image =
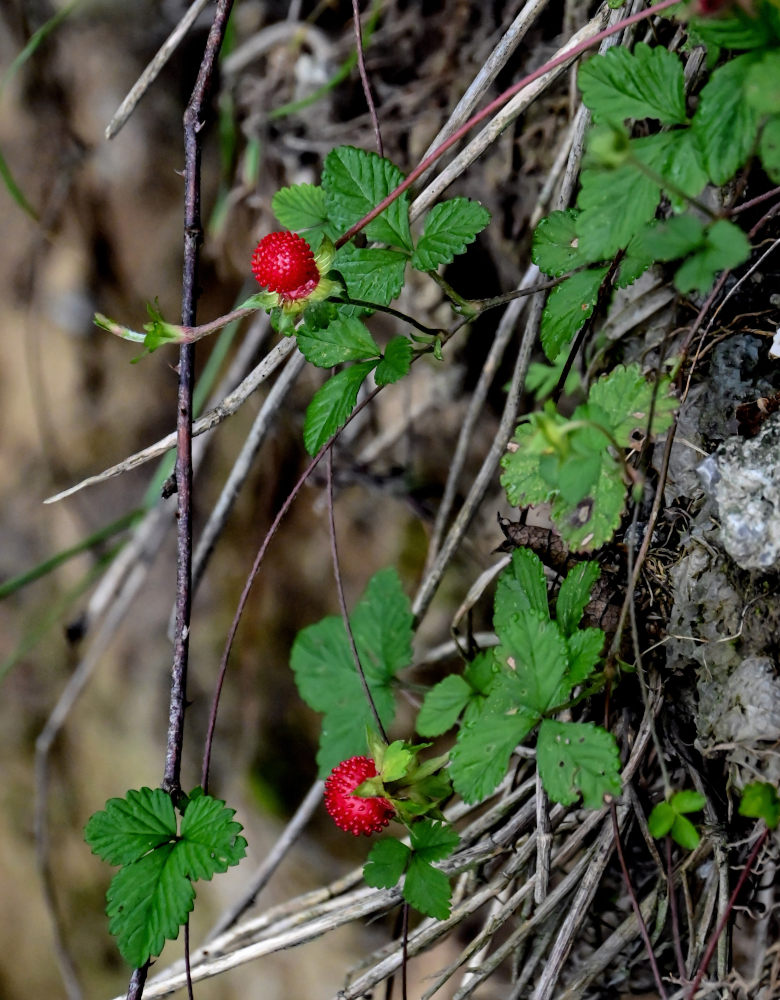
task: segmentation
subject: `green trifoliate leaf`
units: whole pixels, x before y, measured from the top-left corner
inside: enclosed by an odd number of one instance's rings
[[[756,53],[747,53],[724,64],[714,72],[701,92],[699,105],[693,119],[692,128],[702,154],[703,163],[711,180],[718,185],[724,185],[746,161],[753,148],[758,131],[759,111],[745,100],[744,89],[749,73],[759,60]]]
[[[363,323],[356,318],[335,319],[323,328],[312,328],[307,322],[300,326],[296,332],[296,337],[300,351],[309,362],[319,367],[327,368],[345,362],[380,356],[380,349]]]
[[[540,220],[534,232],[532,251],[532,261],[546,274],[557,277],[590,262],[580,251],[578,238],[575,228],[575,221],[578,214],[573,208],[563,211],[556,211]]]
[[[450,914],[451,888],[446,875],[413,853],[409,866],[403,888],[404,899],[420,913],[441,920],[447,919]]]
[[[376,369],[375,378],[377,385],[392,384],[406,375],[410,370],[413,352],[413,346],[407,337],[399,336],[391,340],[386,346],[383,357]]]
[[[710,289],[718,272],[735,267],[747,260],[750,255],[750,244],[744,232],[737,226],[726,220],[717,220],[706,232],[703,246],[696,252],[690,255],[676,273],[674,280],[675,285],[680,292],[685,293],[696,290],[701,294],[706,294]]]
[[[497,703],[501,699],[490,699],[477,719],[464,724],[459,731],[456,744],[451,753],[450,773],[454,788],[467,803],[479,802],[491,794],[506,774],[511,754],[515,747],[527,736],[538,720],[534,713],[520,709],[495,710],[491,709],[491,700]]]
[[[682,847],[689,850],[694,850],[698,845],[700,841],[700,835],[693,823],[684,816],[677,815],[671,830],[671,836]]]
[[[374,153],[369,153],[350,146],[341,146],[331,151],[325,159],[322,176],[322,185],[325,191],[328,216],[337,229],[345,231],[367,214],[403,181],[403,174],[394,164]],[[404,193],[364,229],[367,239],[400,247],[409,251],[413,249],[408,219],[409,205],[408,196]]]
[[[357,248],[348,243],[337,252],[334,262],[334,268],[342,274],[351,298],[371,302],[380,305],[387,305],[400,294],[404,280],[404,270],[408,258],[403,254],[396,251],[380,248]]]
[[[758,62],[750,67],[746,77],[745,86],[745,100],[758,111],[765,114],[775,114],[780,112],[780,51],[775,49],[764,53]]]
[[[426,695],[417,717],[416,730],[421,736],[437,736],[449,730],[455,723],[475,693],[464,678],[456,674],[452,674],[435,685]]]
[[[771,829],[776,828],[780,822],[780,799],[776,788],[770,784],[763,782],[756,782],[745,785],[739,807],[739,815],[763,819],[766,825]]]
[[[327,234],[333,237],[334,233],[329,223],[325,193],[322,187],[309,184],[299,184],[282,188],[272,198],[271,206],[275,216],[286,229],[305,234],[306,239],[311,243],[312,239]]]
[[[175,838],[177,830],[176,818],[171,798],[163,790],[145,787],[138,790],[130,790],[124,799],[116,798],[109,799],[104,809],[93,814],[85,828],[85,839],[94,853],[110,864],[121,865],[136,861],[149,851]]]
[[[663,47],[651,48],[643,43],[637,43],[632,54],[624,47],[615,47],[603,55],[595,55],[582,65],[578,74],[578,83],[585,104],[591,110],[594,121],[620,121],[630,118],[636,119],[653,118],[664,124],[681,124],[686,121],[683,67],[678,57]]]
[[[594,562],[581,562],[571,569],[561,584],[556,601],[556,619],[564,635],[571,636],[576,632],[584,610],[590,599],[592,589],[600,574],[600,566]]]
[[[405,870],[411,854],[410,848],[395,838],[387,838],[376,843],[372,848],[363,869],[363,876],[368,885],[375,888],[393,888],[398,882]]]
[[[314,456],[327,441],[343,426],[354,409],[360,387],[367,376],[376,367],[377,361],[369,361],[354,365],[340,372],[327,381],[316,393],[306,411],[303,435],[306,448],[310,455]]]
[[[617,744],[611,733],[590,723],[562,723],[546,719],[541,723],[537,745],[537,764],[544,788],[551,800],[565,805],[574,804],[581,793],[585,808],[596,809],[604,805],[604,796],[617,796],[622,792],[619,773],[620,761]]]
[[[780,183],[780,115],[776,115],[769,120],[763,128],[759,145],[759,155],[764,169],[769,177],[776,184]]]
[[[456,831],[446,823],[430,820],[424,820],[412,825],[410,832],[410,838],[412,847],[416,856],[428,863],[440,861],[450,856],[458,845],[460,839]]]
[[[466,248],[489,223],[491,218],[490,213],[480,204],[463,197],[457,197],[435,206],[425,218],[423,233],[410,261],[416,269],[424,271],[434,270],[443,264],[448,264],[458,255],[463,253]]]
[[[566,639],[569,662],[567,674],[567,682],[574,687],[586,680],[594,671],[599,662],[604,645],[605,639],[604,632],[598,628],[587,628],[577,630]]]
[[[549,618],[549,614],[546,579],[543,566],[538,556],[529,549],[519,548],[512,553],[511,563],[503,571],[497,581],[494,603],[494,628],[500,636],[515,614],[521,611],[533,610]]]
[[[138,967],[160,953],[166,939],[174,939],[192,908],[195,892],[192,881],[201,878],[208,879],[240,861],[246,851],[246,841],[240,834],[242,826],[233,819],[235,811],[226,808],[224,802],[202,794],[190,798],[178,833],[171,799],[161,790],[143,789],[130,791],[125,799],[110,800],[105,811],[95,814],[87,825],[85,835],[94,850],[113,863],[124,863],[112,881],[107,894],[109,929],[116,936],[119,950],[129,964]]]
[[[692,850],[699,844],[700,836],[694,825],[683,814],[698,811],[704,807],[706,800],[700,793],[692,790],[684,790],[673,795],[669,801],[658,803],[652,811],[648,819],[648,827],[652,836],[656,838],[669,835],[682,847]]]
[[[593,312],[601,285],[607,273],[608,267],[586,269],[572,275],[551,291],[544,309],[541,324],[541,342],[546,355],[551,361],[557,358],[563,348],[569,344]]]
[[[493,692],[502,691],[507,707],[518,706],[540,716],[549,709],[565,701],[569,693],[569,685],[564,681],[568,664],[568,657],[566,643],[556,622],[550,620],[548,611],[543,613],[529,609],[519,612],[505,624],[500,633],[501,645],[494,650],[495,659],[503,668],[494,683]]]
[[[367,726],[374,724],[356,669],[343,621],[338,616],[329,616],[299,632],[291,651],[291,664],[300,695],[311,708],[324,714],[318,761],[320,776],[325,776],[340,761],[365,752]],[[350,617],[351,627],[362,665],[383,725],[389,726],[394,716],[395,702],[392,680],[396,673],[411,662],[412,617],[408,602],[395,569],[379,571],[372,579]]]

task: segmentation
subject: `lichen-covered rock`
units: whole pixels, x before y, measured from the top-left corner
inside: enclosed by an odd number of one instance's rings
[[[780,413],[767,420],[757,438],[730,437],[699,467],[702,484],[715,502],[720,529],[720,543],[741,569],[767,571],[780,567]]]

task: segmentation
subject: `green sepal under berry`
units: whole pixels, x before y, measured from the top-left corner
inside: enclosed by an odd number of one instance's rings
[[[192,909],[195,895],[193,880],[206,879],[238,863],[246,853],[246,841],[240,834],[243,827],[233,819],[235,812],[221,801],[196,790],[184,799],[185,806],[179,829],[170,797],[160,789],[143,788],[129,791],[125,799],[109,799],[105,809],[94,814],[85,826],[85,839],[94,852],[110,863],[122,866],[111,882],[107,895],[109,927],[125,960],[134,967],[139,967],[161,952],[166,939],[174,939]]]

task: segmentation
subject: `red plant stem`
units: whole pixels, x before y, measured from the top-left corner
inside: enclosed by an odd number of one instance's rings
[[[682,945],[681,941],[676,893],[674,883],[674,872],[672,854],[672,838],[667,835],[665,839],[667,874],[667,881],[671,919],[672,923],[674,946],[680,979],[684,982],[687,977],[685,962],[682,952]]]
[[[383,157],[383,145],[378,118],[372,95],[365,65],[359,7],[359,0],[352,0],[353,19],[355,32],[358,68],[365,97],[374,130],[378,154]]]
[[[376,206],[338,239],[334,244],[337,249],[345,244],[379,215],[404,192],[434,163],[473,128],[507,103],[514,95],[545,74],[577,57],[607,38],[628,27],[679,3],[679,0],[661,0],[663,1],[622,20],[556,57],[526,76],[506,90],[466,122],[419,163],[401,183]]]
[[[659,995],[663,1000],[667,1000],[667,994],[665,990],[647,929],[636,894],[631,881],[623,851],[615,803],[611,802],[610,808],[615,840],[616,849],[623,877],[645,946]]]
[[[747,860],[729,900],[726,908],[708,942],[706,950],[698,969],[697,974],[686,997],[686,1000],[694,1000],[695,995],[713,955],[719,939],[725,928],[740,892],[769,834],[769,828],[766,827],[756,842]]]

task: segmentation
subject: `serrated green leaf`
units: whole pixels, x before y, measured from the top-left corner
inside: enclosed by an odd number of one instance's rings
[[[325,191],[328,216],[337,229],[346,231],[376,206],[404,180],[403,173],[392,163],[383,157],[347,145],[332,150],[325,159],[322,176],[322,185]],[[405,192],[364,229],[367,238],[409,250],[413,249],[408,217],[409,209],[408,197]]]
[[[225,802],[207,795],[201,795],[189,801],[181,823],[181,839],[177,848],[181,856],[177,861],[185,875],[194,880],[202,879],[209,880],[217,873],[225,872],[228,868],[237,864],[246,855],[246,841],[240,834],[243,828],[234,818],[236,810],[226,807]]]
[[[704,223],[690,215],[684,214],[672,217],[664,222],[652,222],[643,227],[629,245],[629,251],[653,261],[671,261],[685,256],[700,246],[704,238]]]
[[[373,724],[373,717],[364,695],[352,656],[343,622],[339,616],[329,616],[299,632],[291,650],[291,664],[300,695],[309,706],[324,715],[318,760],[320,776],[325,776],[342,760],[365,751],[366,727]],[[349,618],[363,669],[383,725],[389,726],[395,713],[395,699],[391,681],[396,673],[411,662],[412,617],[408,601],[394,568],[377,572]]]
[[[538,717],[529,711],[517,711],[507,714],[492,711],[486,706],[477,719],[464,724],[459,731],[456,744],[451,753],[450,773],[454,788],[467,803],[479,802],[491,794],[506,774],[511,753],[536,724]]]
[[[553,496],[555,491],[539,472],[539,458],[538,453],[533,452],[531,447],[536,434],[535,428],[528,423],[523,423],[517,427],[508,451],[501,459],[501,465],[504,470],[500,478],[500,483],[505,490],[510,504],[517,507],[547,502]]]
[[[667,835],[671,830],[677,817],[677,812],[665,801],[656,804],[648,818],[648,827],[652,836],[657,839]]]
[[[595,122],[651,118],[666,124],[681,124],[686,121],[683,68],[678,56],[662,47],[652,48],[641,42],[636,44],[633,53],[618,45],[602,55],[594,55],[581,66],[578,75],[578,85],[582,93],[584,102],[591,111]]]
[[[607,267],[585,269],[570,276],[550,292],[543,313],[541,323],[541,342],[546,355],[550,361],[554,361],[564,347],[570,343],[592,313],[597,301],[600,287],[608,271]]]
[[[553,277],[558,277],[580,266],[591,262],[580,251],[578,238],[575,227],[575,221],[578,214],[574,208],[562,211],[556,211],[541,219],[534,232],[532,251],[532,261],[545,273]]]
[[[376,888],[393,888],[398,882],[407,866],[411,853],[410,848],[395,838],[388,838],[375,843],[363,868],[363,876],[368,886]]]
[[[430,820],[423,820],[412,825],[410,832],[411,845],[416,856],[428,863],[439,861],[451,855],[459,843],[459,836],[455,830],[446,823]]]
[[[411,859],[404,883],[403,892],[404,899],[420,913],[441,920],[447,919],[450,914],[451,889],[448,878],[439,870],[433,867],[415,854]]]
[[[608,429],[617,442],[627,448],[632,446],[634,432],[647,433],[651,407],[653,411],[651,434],[660,434],[671,426],[673,415],[678,403],[671,394],[671,383],[669,379],[663,379],[656,390],[655,386],[644,378],[638,364],[633,363],[627,366],[618,365],[608,374],[599,378],[590,388],[588,402],[599,406],[606,416]]]
[[[600,659],[605,640],[605,634],[600,628],[579,629],[566,639],[569,658],[569,664],[566,681],[573,687],[583,682],[592,674]]]
[[[590,599],[593,586],[600,575],[600,568],[598,563],[588,561],[578,563],[569,572],[561,584],[556,601],[556,619],[564,635],[568,637],[576,632],[584,610]]]
[[[407,374],[410,370],[413,352],[413,346],[409,339],[399,335],[388,342],[385,349],[383,357],[376,369],[375,378],[377,385],[385,385],[395,383]]]
[[[599,477],[602,461],[601,449],[581,448],[565,459],[559,458],[556,473],[556,483],[561,499],[570,505],[576,505],[589,493]],[[590,432],[587,436],[592,437],[592,428],[583,428],[574,432],[571,436],[572,441],[582,436],[583,432]]]
[[[305,447],[310,455],[314,456],[322,447],[345,423],[355,406],[360,387],[367,376],[376,366],[376,360],[356,364],[338,373],[327,381],[316,393],[306,411],[303,434]]]
[[[759,154],[763,167],[767,174],[774,183],[780,184],[780,114],[767,121],[763,128],[759,144]]]
[[[313,328],[307,323],[300,326],[296,332],[297,345],[307,361],[319,367],[327,368],[344,362],[360,360],[380,356],[381,350],[363,323],[356,318],[345,318],[332,320],[328,325],[322,328]]]
[[[511,562],[502,572],[497,581],[494,603],[494,628],[500,636],[515,614],[531,609],[549,618],[549,612],[546,579],[543,566],[538,556],[528,548],[518,548],[512,554]]]
[[[763,53],[757,64],[750,67],[746,77],[745,88],[745,100],[760,113],[773,114],[780,112],[780,50],[771,50]]]
[[[746,161],[754,145],[758,130],[759,112],[745,100],[744,89],[750,70],[758,61],[757,53],[747,53],[726,63],[714,71],[701,93],[699,104],[693,119],[692,128],[702,154],[703,163],[711,180],[718,185],[724,185]]]
[[[283,227],[292,231],[305,233],[307,240],[323,234],[334,235],[329,224],[325,193],[322,187],[309,184],[298,184],[278,189],[271,202],[272,211]]]
[[[674,212],[682,212],[688,208],[688,199],[698,197],[707,185],[708,179],[697,140],[691,128],[678,129],[632,140],[633,149],[640,161],[660,175],[667,184],[664,189]]]
[[[625,504],[626,489],[622,479],[622,470],[618,462],[605,453],[602,458],[601,474],[590,493],[575,506],[568,504],[559,496],[554,499],[551,511],[552,518],[562,537],[574,551],[592,551],[611,539],[620,522]]]
[[[467,665],[464,672],[464,678],[476,694],[486,695],[491,687],[495,673],[495,663],[491,649],[478,653],[472,662]]]
[[[416,731],[423,736],[434,736],[441,735],[452,727],[473,696],[472,688],[460,675],[452,674],[435,685],[425,696],[416,721]]]
[[[700,841],[700,836],[693,823],[685,817],[677,814],[671,829],[671,836],[679,845],[686,849],[691,850],[695,849],[698,845]]]
[[[545,791],[553,801],[566,805],[575,803],[581,793],[585,808],[597,809],[603,805],[605,796],[618,796],[622,789],[619,775],[620,761],[617,744],[611,733],[591,723],[562,723],[546,719],[541,724],[537,744],[537,764]]]
[[[491,218],[490,213],[479,203],[463,197],[457,197],[436,205],[425,218],[423,233],[412,256],[411,263],[416,269],[424,271],[434,270],[443,264],[448,264],[458,255],[463,253],[466,248],[489,223]]]
[[[173,940],[178,936],[179,928],[193,908],[195,892],[192,882],[181,874],[176,863],[177,845],[165,844],[136,861],[121,868],[112,880],[107,893],[107,911],[110,932],[117,938],[117,944],[124,959],[134,968],[143,966],[149,958],[160,954],[166,939]]]
[[[760,17],[751,16],[737,7],[733,7],[728,17],[711,17],[695,18],[690,21],[689,29],[695,36],[696,43],[737,50],[763,48],[772,41],[772,31],[765,14]]]
[[[660,187],[634,164],[628,162],[612,170],[597,168],[584,169],[581,175],[581,188],[577,204],[581,210],[575,222],[580,251],[593,261],[609,259],[626,246],[641,226],[654,216],[661,194]],[[636,139],[630,145],[635,148]]]
[[[397,251],[381,248],[358,248],[348,244],[337,252],[333,267],[342,274],[351,298],[367,301],[381,305],[387,305],[400,294],[404,281],[404,272],[408,257]]]
[[[549,619],[549,611],[542,613],[531,608],[519,612],[506,622],[500,634],[501,644],[494,651],[496,661],[505,667],[495,680],[493,690],[497,697],[504,697],[507,707],[521,707],[540,717],[550,708],[564,701],[570,688],[564,683],[568,662],[567,647],[557,623]]]
[[[144,787],[138,790],[129,790],[125,798],[110,798],[104,809],[93,814],[85,828],[85,839],[93,852],[109,864],[122,865],[136,861],[149,851],[175,838],[177,831],[176,817],[170,796],[161,789]]]
[[[739,806],[739,814],[748,817],[761,818],[770,829],[776,828],[780,822],[780,798],[775,787],[765,782],[753,782],[745,786]]]
[[[706,805],[706,798],[700,793],[693,790],[687,789],[676,793],[670,798],[670,804],[677,814],[682,814],[699,811]]]
[[[696,252],[690,255],[676,272],[674,280],[675,285],[680,292],[685,293],[695,290],[704,295],[710,290],[716,276],[720,271],[738,266],[749,258],[751,250],[749,241],[743,231],[736,225],[726,220],[721,219],[712,224],[706,232],[703,246]]]

